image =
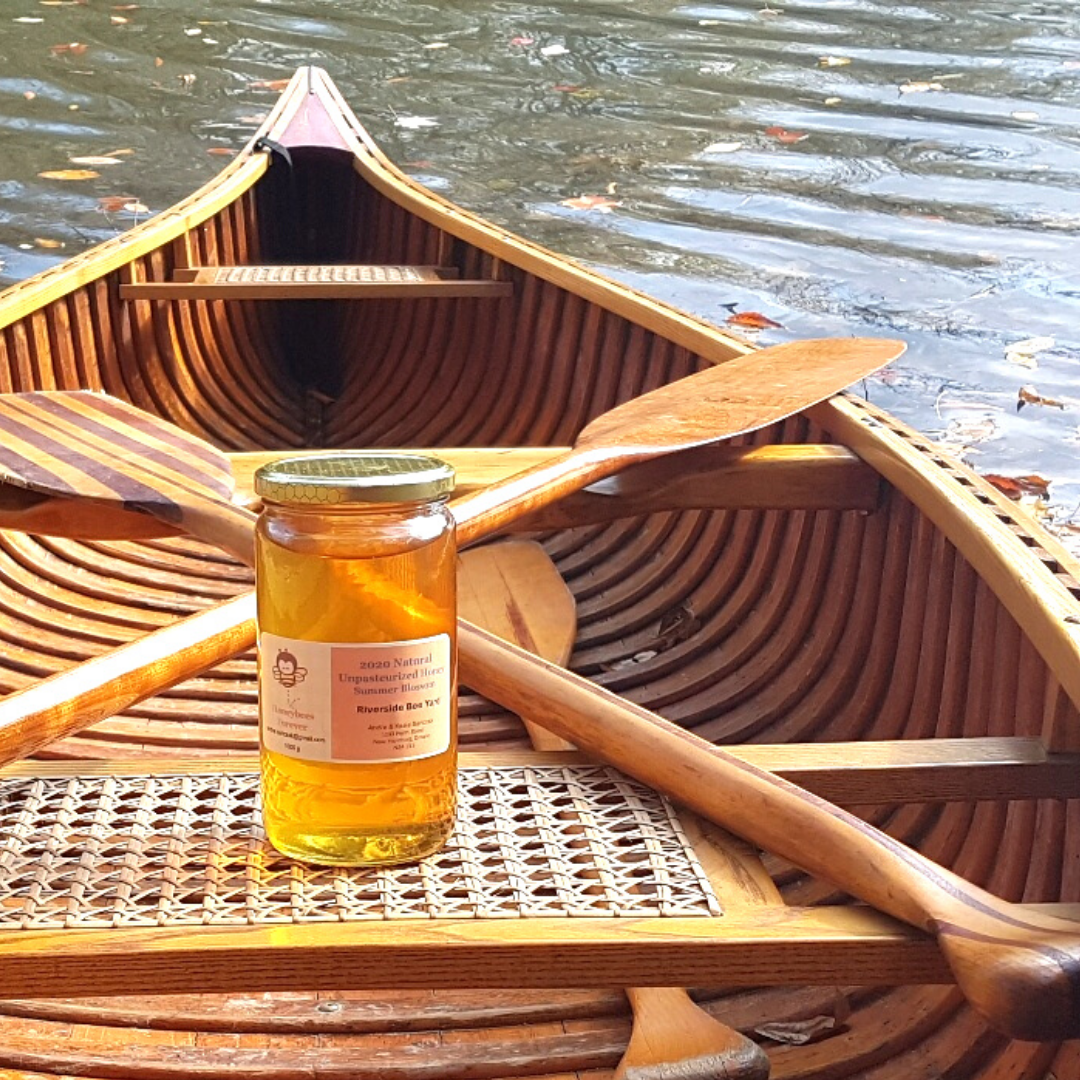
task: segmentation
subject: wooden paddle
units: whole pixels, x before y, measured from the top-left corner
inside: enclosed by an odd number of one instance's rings
[[[1051,1041],[1080,1037],[1080,924],[1049,916],[1027,905],[1008,903],[977,887],[832,804],[555,665],[543,662],[469,624],[460,629],[461,680],[510,709],[529,716],[590,754],[613,765],[757,845],[832,883],[879,909],[934,935],[967,999],[996,1027],[1018,1040]]]
[[[0,525],[68,536],[103,537],[147,537],[156,523],[165,535],[188,531],[251,562],[254,515],[230,503],[232,478],[227,457],[209,444],[123,402],[101,394],[77,391],[0,395]],[[487,493],[454,501],[460,547],[499,529],[513,517],[618,471],[625,464],[733,436],[781,419],[851,384],[902,353],[904,343],[871,338],[788,343],[738,358],[629,401],[588,424],[568,455],[521,473]],[[255,643],[255,597],[249,593],[50,678],[0,702],[0,765],[18,759],[223,661]]]
[[[459,610],[463,618],[562,668],[568,662],[576,637],[576,610],[574,598],[543,548],[533,541],[507,541],[463,552],[458,576]],[[647,987],[626,989],[632,1010],[633,1024],[629,1044],[615,1072],[615,1080],[664,1080],[675,1075],[681,1080],[768,1080],[770,1059],[757,1043],[709,1015],[681,988]],[[535,749],[573,750],[573,745],[532,722],[525,721]]]
[[[52,507],[34,500],[44,497],[89,500],[105,509],[153,516],[170,532],[187,531],[251,562],[250,515],[231,503],[233,485],[227,457],[209,444],[117,399],[86,391],[47,391],[0,395],[0,483],[22,491],[0,499],[0,525],[21,529],[20,515],[39,533],[51,527],[69,537],[73,532]],[[530,511],[612,475],[628,465],[743,434],[778,421],[831,396],[890,362],[904,351],[904,342],[853,338],[793,342],[750,353],[659,388],[610,410],[585,426],[569,452],[456,501],[459,543],[464,547]],[[122,536],[122,523],[116,515],[102,520],[97,538]],[[94,537],[89,506],[78,510],[87,537]],[[144,518],[136,535],[147,536]]]

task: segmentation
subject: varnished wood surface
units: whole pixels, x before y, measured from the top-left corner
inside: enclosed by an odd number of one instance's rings
[[[272,136],[290,142],[294,177],[260,153],[238,155],[220,185],[74,263],[24,283],[0,300],[0,389],[101,387],[234,451],[319,446],[568,446],[587,420],[633,394],[750,350],[746,343],[456,210],[398,173],[351,123],[319,112],[340,99],[322,78],[300,75],[272,120]],[[991,761],[1008,745],[1002,773],[977,785],[981,803],[964,799],[961,770],[885,772],[884,796],[919,791],[932,801],[866,808],[864,814],[891,834],[1010,901],[1076,899],[1080,880],[1072,858],[1080,825],[1076,801],[1049,797],[1062,756],[1039,762],[1035,740],[1069,751],[1080,727],[1067,685],[1078,655],[1071,629],[1079,591],[1068,554],[968,471],[877,408],[841,397],[745,441],[762,447],[846,442],[886,477],[875,510],[691,510],[561,529],[543,540],[577,599],[579,630],[572,665],[603,684],[720,743],[802,743],[851,743],[977,736]],[[415,1078],[420,1059],[428,1076],[602,1075],[615,1064],[630,1030],[622,992],[490,991],[208,996],[11,1004],[0,1007],[0,1066],[10,1072],[138,1077],[287,1076],[316,1060],[323,1076]],[[0,687],[10,690],[248,587],[246,570],[189,540],[88,545],[0,534]],[[772,1047],[773,1076],[806,1080],[902,1080],[936,1073],[954,1080],[1060,1080],[1080,1070],[1075,1045],[1017,1043],[991,1032],[951,987],[912,986],[842,993],[850,1011],[817,1043]],[[312,261],[288,256],[296,220],[312,236],[329,239],[340,262],[455,263],[466,277],[503,276],[515,285],[512,301],[373,301],[361,305],[319,304],[306,312],[266,303],[118,303],[119,268],[135,260],[127,280],[167,280],[176,266]],[[216,757],[254,747],[253,659],[247,655],[53,748],[62,758],[154,755]],[[764,1022],[814,1021],[837,1010],[836,987],[698,991],[712,1014],[747,1031]],[[522,745],[524,732],[506,711],[467,693],[461,705],[465,746]],[[767,856],[765,861],[793,905],[840,900],[833,888]],[[303,144],[330,131],[336,151],[311,150]],[[994,801],[993,786],[1007,776],[1015,802]]]
[[[572,595],[540,544],[514,541],[463,552],[460,579],[467,577],[469,588],[459,588],[459,615],[496,635],[560,667],[568,661],[576,634],[576,611]],[[632,987],[625,989],[634,1016],[630,1039],[616,1070],[616,1080],[660,1080],[675,1073],[683,1080],[768,1080],[770,1065],[766,1053],[751,1039],[706,1013],[682,987]],[[766,877],[763,865],[746,844],[718,829],[686,823],[690,841],[702,840],[699,855],[723,910],[738,910],[748,891],[744,880],[760,881]],[[535,749],[573,751],[573,745],[523,716],[531,744]],[[774,890],[768,895],[775,905],[782,905],[782,899]]]

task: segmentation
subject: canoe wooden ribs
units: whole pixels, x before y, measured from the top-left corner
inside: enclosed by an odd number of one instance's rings
[[[464,280],[457,277],[456,269],[430,266],[344,265],[291,266],[226,266],[176,269],[171,282],[131,282],[120,286],[121,299],[131,300],[379,299],[388,298],[502,298],[512,294],[512,284],[496,280]]]

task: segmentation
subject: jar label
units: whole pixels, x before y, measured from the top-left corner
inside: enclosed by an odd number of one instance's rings
[[[328,643],[293,639],[265,632],[259,635],[259,681],[261,742],[268,750],[304,760],[366,763],[417,760],[445,752],[450,746],[451,643],[448,633],[404,642],[374,643]]]

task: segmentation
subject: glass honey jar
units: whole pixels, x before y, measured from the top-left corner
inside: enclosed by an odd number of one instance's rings
[[[281,853],[310,862],[335,865],[368,865],[411,861],[439,849],[452,830],[456,801],[456,552],[453,517],[445,503],[454,484],[454,469],[440,460],[419,455],[376,452],[344,452],[282,459],[259,468],[254,486],[264,505],[256,530],[261,786],[264,823],[269,840]]]

